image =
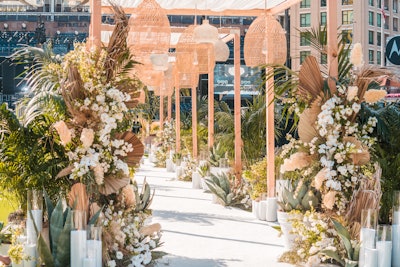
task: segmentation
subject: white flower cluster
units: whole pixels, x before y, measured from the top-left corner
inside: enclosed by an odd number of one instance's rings
[[[148,218],[148,215],[141,213],[135,213],[132,211],[128,210],[123,207],[120,209],[114,205],[113,201],[111,200],[108,207],[104,210],[104,219],[103,226],[108,233],[113,237],[114,244],[112,246],[112,251],[109,251],[109,255],[111,256],[111,260],[108,261],[107,266],[111,267],[120,266],[118,263],[126,262],[130,260],[130,264],[125,265],[129,267],[142,267],[150,263],[152,259],[151,250],[155,249],[158,246],[159,234],[151,236],[143,236],[139,230],[144,225],[144,221]]]
[[[85,89],[90,92],[89,96],[85,98],[83,104],[76,101],[76,104],[82,112],[89,110],[99,115],[100,122],[95,126],[101,130],[95,131],[92,129],[83,129],[81,136],[82,146],[77,147],[74,151],[69,153],[69,159],[74,162],[74,167],[71,179],[78,179],[88,174],[91,170],[96,168],[95,175],[96,183],[100,185],[103,183],[104,173],[116,174],[120,173],[125,176],[129,176],[129,170],[128,165],[120,158],[125,156],[134,149],[131,145],[123,140],[113,139],[111,134],[118,129],[119,124],[123,122],[124,117],[124,113],[128,110],[124,102],[129,100],[130,96],[110,86],[98,86],[90,87],[94,84],[87,82],[85,85]]]
[[[335,230],[329,227],[329,219],[324,217],[319,213],[312,211],[308,211],[302,215],[302,216],[292,220],[293,230],[298,235],[295,241],[296,242],[297,252],[298,256],[306,262],[306,266],[313,267],[320,266],[320,263],[327,259],[326,257],[318,253],[322,250],[336,250],[335,238],[336,234]]]
[[[376,118],[370,118],[367,124],[361,127],[356,123],[352,123],[350,118],[358,113],[361,107],[359,103],[350,101],[358,99],[354,96],[343,98],[335,95],[322,105],[321,112],[318,116],[317,123],[317,129],[319,133],[326,141],[318,146],[318,153],[320,157],[321,168],[325,168],[325,187],[326,191],[332,190],[345,193],[336,195],[337,200],[341,202],[347,203],[346,199],[338,199],[341,197],[350,196],[357,184],[359,180],[360,165],[356,164],[354,157],[355,154],[368,153],[364,148],[368,149],[375,143],[375,139],[368,136],[373,130],[376,125]],[[348,94],[354,94],[355,88],[348,90]],[[340,92],[344,89],[339,89]]]

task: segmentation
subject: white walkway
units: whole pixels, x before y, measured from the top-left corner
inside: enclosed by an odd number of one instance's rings
[[[147,163],[140,167],[135,176],[140,185],[145,177],[156,193],[151,207],[153,211],[153,223],[157,222],[161,223],[163,231],[162,239],[164,243],[160,250],[169,253],[156,266],[161,267],[167,266],[174,267],[279,267],[292,266],[287,264],[277,263],[276,259],[283,251],[283,241],[276,230],[270,227],[268,223],[255,219],[251,213],[235,208],[224,207],[220,205],[211,203],[211,194],[205,193],[199,189],[192,189],[191,183],[173,180],[175,174],[166,172],[166,169],[153,167]]]

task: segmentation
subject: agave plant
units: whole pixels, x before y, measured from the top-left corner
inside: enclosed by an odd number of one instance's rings
[[[328,257],[333,259],[338,262],[341,266],[348,267],[354,267],[358,266],[358,262],[360,249],[360,245],[358,242],[354,247],[349,233],[347,229],[339,222],[332,218],[332,222],[337,233],[341,241],[345,248],[346,257],[344,258],[338,254],[338,251],[328,250],[324,250],[320,252]]]
[[[134,184],[133,182],[134,188],[135,198],[136,202],[135,207],[135,211],[138,212],[144,211],[148,209],[151,204],[155,192],[154,190],[152,195],[151,193],[150,186],[147,182],[145,178],[142,187],[141,191],[139,194],[138,186],[135,180]]]
[[[316,190],[312,188],[312,186],[303,180],[299,180],[283,188],[282,196],[282,200],[277,202],[283,211],[288,212],[292,210],[299,210],[303,211],[310,210],[319,206],[320,202],[320,193]]]
[[[237,206],[246,209],[248,209],[250,205],[250,198],[248,194],[247,195],[246,183],[241,183],[236,187],[232,181],[235,181],[233,176],[231,180],[228,173],[221,173],[220,175],[216,175],[212,174],[210,178],[206,179],[206,183],[209,189],[220,201],[224,206]]]

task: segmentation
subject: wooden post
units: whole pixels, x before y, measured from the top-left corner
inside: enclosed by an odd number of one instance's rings
[[[337,33],[337,29],[338,25],[337,16],[338,9],[337,0],[328,0],[327,3],[327,32],[328,50],[327,48],[328,54],[328,63],[329,75],[333,78],[338,79],[338,52]],[[336,84],[329,85],[332,91],[332,86],[336,86]]]
[[[275,147],[274,132],[275,128],[274,119],[274,78],[269,78],[266,83],[266,106],[267,104],[266,113],[266,142],[267,164],[267,187],[268,189],[267,196],[271,198],[275,196]],[[271,69],[267,68],[266,73],[271,73]]]
[[[159,116],[160,126],[160,130],[163,130],[164,116],[164,96],[162,95],[160,95],[160,103]]]
[[[192,87],[192,147],[193,145],[192,150],[193,159],[197,159],[198,155],[198,146],[197,127],[197,87]]]
[[[240,85],[241,81],[240,76],[240,33],[234,33],[234,67],[235,71],[234,80],[234,121],[235,143],[235,164],[234,169],[235,171],[236,183],[241,183],[242,168],[242,164],[241,153],[242,149],[241,126],[241,100]]]
[[[180,144],[180,89],[178,85],[175,90],[175,115],[176,133],[176,152],[180,152],[181,149]]]
[[[101,44],[101,14],[101,0],[90,0],[91,13],[91,17],[89,31],[88,45],[87,49],[91,49],[94,47],[100,48]]]
[[[214,144],[214,69],[212,68],[209,69],[208,78],[208,148],[212,148]]]
[[[170,121],[171,121],[172,116],[171,112],[172,114],[172,95],[168,95],[167,99],[168,103],[167,105],[168,109],[167,114],[167,120]]]

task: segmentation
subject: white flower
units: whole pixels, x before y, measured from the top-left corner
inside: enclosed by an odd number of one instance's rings
[[[352,106],[353,111],[356,113],[358,113],[360,111],[361,107],[361,105],[357,103],[353,103]]]
[[[108,267],[116,267],[116,263],[115,260],[110,260],[112,261],[108,261]]]
[[[121,251],[117,251],[116,254],[116,258],[119,260],[123,259],[123,253]]]

